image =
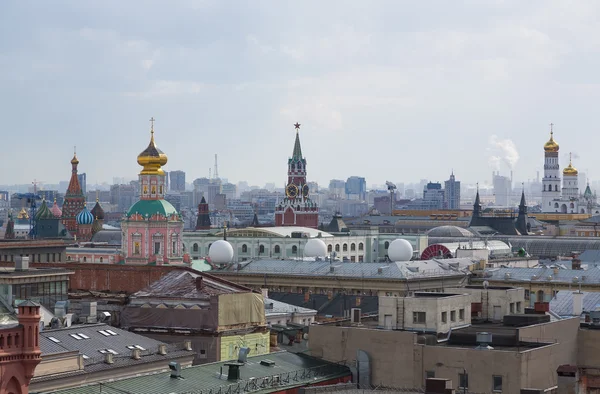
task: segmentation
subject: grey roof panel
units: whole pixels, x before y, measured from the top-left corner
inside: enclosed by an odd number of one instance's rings
[[[560,316],[573,316],[573,291],[562,290],[556,293],[556,296],[550,301],[550,310]],[[583,311],[586,312],[594,311],[600,304],[600,293],[596,292],[583,292]]]

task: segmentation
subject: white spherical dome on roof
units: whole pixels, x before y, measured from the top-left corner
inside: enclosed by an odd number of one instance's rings
[[[323,240],[317,238],[309,239],[305,245],[304,252],[304,256],[309,257],[323,257],[327,256],[327,247]]]
[[[387,253],[391,261],[395,262],[406,261],[410,261],[413,256],[413,248],[411,244],[407,240],[403,239],[396,239],[390,243]]]
[[[234,252],[232,247],[230,243],[225,240],[218,240],[210,245],[209,252],[209,256],[212,262],[218,264],[224,264],[229,263],[233,260]]]

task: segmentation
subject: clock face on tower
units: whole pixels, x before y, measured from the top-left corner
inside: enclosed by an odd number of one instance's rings
[[[286,195],[290,198],[295,198],[298,194],[298,188],[295,184],[291,183],[286,188]]]
[[[307,184],[305,184],[302,189],[302,193],[304,197],[308,197],[309,192],[309,188]]]

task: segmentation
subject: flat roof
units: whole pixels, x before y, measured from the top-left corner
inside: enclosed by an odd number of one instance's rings
[[[75,272],[62,268],[49,267],[47,268],[35,268],[31,267],[26,270],[22,271],[16,271],[14,267],[0,267],[0,278],[7,277],[13,278],[20,277],[31,277],[48,276],[67,275],[71,275]]]

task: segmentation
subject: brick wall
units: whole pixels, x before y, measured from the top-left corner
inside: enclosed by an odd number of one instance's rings
[[[30,263],[30,267],[35,268],[46,268],[50,267],[67,269],[75,273],[70,275],[69,288],[72,290],[81,290],[104,291],[134,293],[144,288],[168,273],[173,269],[194,271],[190,267],[176,266],[132,266],[112,264],[68,263]],[[0,262],[0,267],[13,267],[15,263],[5,262]]]

